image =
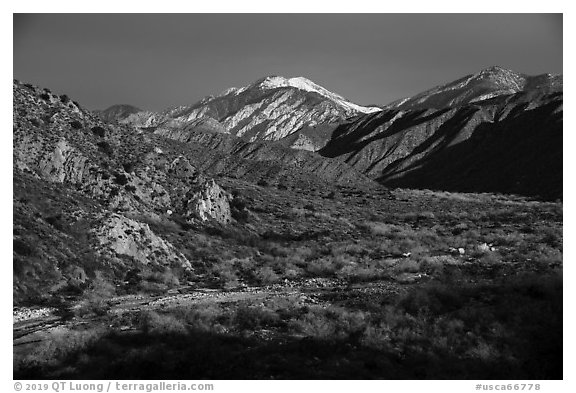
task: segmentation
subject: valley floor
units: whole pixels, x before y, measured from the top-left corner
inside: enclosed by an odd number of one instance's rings
[[[94,288],[80,296],[66,298],[56,304],[19,306],[14,312],[14,378],[159,379],[562,379],[562,204],[487,194],[459,194],[421,190],[361,190],[345,188],[303,190],[276,186],[260,186],[224,177],[218,181],[244,204],[235,224],[227,227],[180,228],[169,222],[149,222],[150,228],[176,246],[192,262],[197,274],[192,280],[168,286],[165,282],[152,282],[134,289],[127,283],[118,283],[112,292]]]

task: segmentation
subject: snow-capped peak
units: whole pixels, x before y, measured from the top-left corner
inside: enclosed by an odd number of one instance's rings
[[[349,101],[337,94],[331,92],[304,77],[299,77],[287,78],[280,76],[269,76],[255,83],[255,85],[262,89],[272,89],[286,87],[291,87],[310,92],[314,92],[323,96],[331,100],[348,109],[364,113],[369,113],[381,111],[381,108],[377,107],[366,107],[355,104]]]

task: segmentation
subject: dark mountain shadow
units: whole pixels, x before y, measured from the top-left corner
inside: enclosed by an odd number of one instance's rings
[[[404,131],[408,128],[427,123],[449,111],[451,109],[443,109],[424,116],[422,116],[427,110],[414,110],[402,116],[383,132],[377,134],[369,138],[362,139],[364,135],[368,135],[384,124],[392,119],[399,112],[395,111],[390,111],[383,114],[367,115],[371,117],[363,120],[364,124],[350,132],[348,124],[340,126],[334,131],[332,138],[323,149],[318,152],[322,156],[333,158],[345,154],[353,152],[358,152],[371,143],[394,135]]]
[[[562,114],[553,113],[561,103],[553,101],[531,110],[525,110],[528,104],[516,106],[505,119],[491,123],[481,123],[474,129],[470,138],[453,146],[435,149],[432,153],[412,162],[408,157],[386,168],[377,180],[383,184],[392,187],[425,188],[465,192],[490,192],[519,194],[549,199],[562,198],[562,148],[563,144],[562,127]],[[432,138],[447,137],[458,132],[458,123],[452,129],[441,127]],[[423,146],[414,150],[411,155],[423,150]]]

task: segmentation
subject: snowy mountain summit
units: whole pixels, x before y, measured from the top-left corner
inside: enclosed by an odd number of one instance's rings
[[[279,140],[300,131],[323,125],[333,128],[347,119],[366,114],[381,111],[381,108],[372,106],[368,107],[356,104],[303,77],[268,76],[243,87],[232,87],[215,96],[208,96],[193,105],[167,109],[161,113],[152,113],[134,114],[120,120],[138,127],[155,127],[158,133],[169,133],[176,129],[186,129],[199,118],[210,118],[218,124],[219,131],[245,138],[252,141],[261,140]]]
[[[260,88],[267,89],[272,89],[290,87],[302,90],[304,91],[316,93],[326,98],[331,100],[344,107],[351,110],[364,113],[371,113],[381,111],[382,109],[378,107],[367,107],[355,104],[347,100],[343,97],[326,89],[304,77],[299,77],[287,78],[280,76],[270,76],[263,79],[258,85]]]

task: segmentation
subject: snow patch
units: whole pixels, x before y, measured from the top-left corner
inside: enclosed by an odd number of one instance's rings
[[[299,77],[287,78],[279,76],[273,76],[266,78],[257,85],[263,89],[272,89],[284,87],[291,87],[310,92],[314,92],[323,96],[350,110],[363,113],[371,113],[381,111],[382,109],[378,107],[366,107],[355,104],[349,101],[337,94],[333,93],[311,81],[303,77]]]

